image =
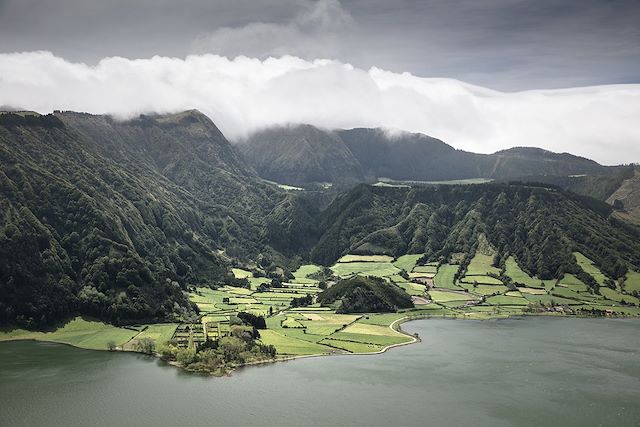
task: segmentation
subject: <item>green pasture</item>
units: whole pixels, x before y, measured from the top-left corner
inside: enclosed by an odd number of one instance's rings
[[[396,268],[410,272],[412,271],[417,262],[422,256],[422,254],[410,254],[406,255],[399,256],[397,260],[392,263]]]
[[[460,267],[457,265],[443,264],[439,267],[438,272],[434,278],[434,283],[435,287],[440,288],[455,289],[462,289],[456,285],[454,281],[454,277]]]
[[[346,278],[357,274],[365,276],[386,277],[401,273],[399,269],[389,262],[369,262],[355,261],[353,262],[340,262],[331,267],[332,270],[337,276]]]
[[[599,270],[591,260],[579,252],[574,252],[573,254],[575,257],[578,264],[582,269],[584,271],[593,277],[600,286],[604,286],[606,280],[606,276]]]
[[[356,255],[348,254],[340,258],[337,262],[339,263],[362,262],[372,262],[389,263],[393,261],[393,257],[386,255]]]
[[[493,266],[493,256],[483,254],[479,251],[476,251],[476,253],[472,259],[468,267],[466,272],[466,276],[485,276],[491,274],[499,275],[500,271],[498,268]]]
[[[137,335],[139,331],[117,327],[100,322],[85,319],[77,317],[58,329],[50,332],[36,332],[19,329],[0,331],[0,341],[5,340],[28,339],[40,341],[49,341],[67,344],[86,349],[106,350],[109,342],[114,342],[120,347]]]

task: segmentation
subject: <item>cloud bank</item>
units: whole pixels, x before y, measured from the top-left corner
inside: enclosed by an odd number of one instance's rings
[[[559,152],[569,152],[592,158],[605,164],[640,162],[640,85],[632,84],[504,93],[449,79],[417,77],[408,73],[395,73],[376,68],[365,70],[333,60],[305,60],[290,56],[261,60],[244,57],[232,59],[215,55],[192,55],[184,59],[161,57],[131,60],[118,57],[105,58],[94,66],[71,62],[47,52],[0,54],[0,105],[16,106],[45,113],[58,109],[105,113],[124,119],[147,111],[164,113],[196,108],[209,116],[230,139],[241,139],[254,130],[277,124],[306,123],[328,128],[381,127],[424,133],[441,139],[457,148],[485,153],[515,146],[536,146]]]

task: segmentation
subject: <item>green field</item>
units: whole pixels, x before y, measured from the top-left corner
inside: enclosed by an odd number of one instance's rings
[[[640,304],[640,300],[639,299],[631,295],[624,294],[615,290],[605,287],[601,287],[600,290],[601,295],[610,300],[618,302],[622,302],[622,301],[636,305]]]
[[[354,255],[348,254],[340,258],[337,262],[340,263],[364,262],[389,263],[393,261],[393,257],[386,255]]]
[[[591,260],[579,252],[574,252],[573,254],[575,257],[578,264],[582,269],[584,271],[593,277],[600,286],[604,286],[606,280],[606,276],[595,266]]]
[[[482,284],[475,287],[470,287],[469,292],[475,293],[481,295],[486,296],[498,294],[506,292],[508,288],[502,285],[482,285]]]
[[[456,301],[470,301],[475,300],[480,298],[475,296],[468,293],[462,292],[456,292],[437,290],[429,290],[428,294],[434,302],[438,302],[439,303],[443,302]]]
[[[295,276],[294,283],[311,284],[317,284],[317,281],[308,277],[310,275],[317,273],[321,270],[321,267],[316,265],[310,264],[300,266],[297,270],[292,273]]]
[[[425,285],[413,283],[405,282],[401,282],[403,283],[398,283],[398,286],[402,287],[409,295],[416,296],[423,296],[426,288]]]
[[[116,327],[100,322],[88,320],[78,317],[69,322],[65,325],[51,332],[36,332],[17,329],[6,331],[0,331],[0,340],[30,339],[34,340],[55,342],[67,344],[86,349],[106,350],[109,342],[113,341],[119,346],[123,345],[136,335],[140,331]]]
[[[169,324],[151,324],[142,326],[142,331],[125,344],[123,346],[124,349],[129,350],[133,350],[136,342],[144,338],[148,338],[152,340],[156,343],[156,347],[162,345],[168,342],[172,337],[178,325],[174,323]]]
[[[499,279],[489,276],[473,276],[467,275],[461,279],[461,283],[475,284],[474,283],[485,285],[503,285],[503,282]]]
[[[555,280],[549,280],[545,281],[534,278],[530,276],[519,267],[515,259],[511,256],[506,260],[505,267],[505,274],[511,278],[514,283],[524,285],[530,288],[545,288],[549,289],[555,282]]]
[[[356,261],[350,262],[338,263],[331,267],[333,271],[337,276],[345,278],[358,274],[366,276],[386,277],[398,274],[402,272],[390,262],[369,262]]]
[[[331,352],[331,348],[315,343],[287,336],[274,330],[260,330],[261,337],[260,339],[262,343],[269,345],[274,345],[278,350],[278,355],[302,355],[323,354],[327,354]]]
[[[624,288],[626,292],[631,292],[635,291],[640,292],[640,273],[632,271],[629,271],[626,276],[626,279],[624,283]]]
[[[261,341],[274,346],[281,357],[337,353],[366,353],[379,352],[387,346],[411,341],[410,337],[389,328],[395,320],[437,316],[483,319],[521,315],[525,311],[545,311],[553,305],[562,307],[561,312],[570,306],[574,313],[590,314],[597,310],[620,315],[640,315],[640,300],[628,293],[640,289],[640,273],[628,272],[623,290],[600,287],[600,295],[594,293],[574,275],[568,274],[561,279],[544,281],[531,277],[520,268],[513,256],[507,259],[504,274],[509,276],[518,287],[511,291],[498,279],[489,275],[500,275],[499,269],[492,266],[493,257],[477,251],[462,279],[456,284],[454,280],[459,265],[433,263],[417,266],[420,254],[400,256],[395,262],[391,257],[378,255],[374,256],[347,255],[331,268],[336,275],[346,278],[356,274],[381,277],[394,282],[411,296],[426,296],[433,302],[395,313],[369,314],[335,314],[335,305],[324,307],[314,301],[308,306],[290,307],[292,299],[308,295],[314,296],[321,292],[317,280],[308,277],[321,271],[322,267],[310,264],[302,265],[292,273],[294,277],[280,287],[270,287],[258,293],[258,286],[263,283],[271,284],[270,278],[253,278],[253,272],[237,268],[233,269],[234,277],[250,279],[250,289],[228,285],[213,289],[206,287],[192,288],[188,298],[200,308],[200,319],[197,323],[143,325],[127,329],[77,318],[55,331],[46,333],[16,330],[0,332],[0,340],[17,339],[34,339],[61,342],[84,348],[105,349],[111,340],[125,350],[133,350],[138,339],[149,338],[161,345],[174,337],[182,347],[187,342],[202,342],[207,338],[216,339],[219,333],[226,334],[231,330],[230,322],[241,311],[264,316],[268,327],[260,331]],[[606,277],[585,257],[576,252],[580,266],[600,282]],[[417,279],[412,282],[399,275],[404,270]],[[430,282],[418,283],[420,279],[433,276],[433,289]]]
[[[500,295],[498,296],[493,296],[486,299],[487,304],[494,305],[528,305],[530,301],[520,296],[514,296]]]
[[[438,272],[434,278],[434,283],[435,287],[440,288],[455,289],[457,290],[462,289],[454,283],[454,277],[460,267],[457,265],[443,264],[439,267]]]
[[[406,255],[401,256],[395,261],[393,263],[394,266],[401,270],[404,270],[408,272],[411,272],[416,264],[416,263],[422,256],[422,254],[412,254]]]
[[[249,278],[253,276],[251,272],[243,269],[238,268],[234,268],[233,267],[232,272],[233,273],[235,278],[240,279],[245,278]]]
[[[493,256],[483,254],[478,250],[470,262],[466,272],[466,276],[485,276],[491,274],[499,275],[500,270],[492,265],[493,263]]]

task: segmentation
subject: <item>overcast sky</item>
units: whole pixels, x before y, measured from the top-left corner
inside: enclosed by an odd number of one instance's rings
[[[191,106],[204,110],[232,137],[240,137],[259,126],[301,119],[325,126],[378,125],[421,131],[445,139],[455,147],[483,151],[528,144],[589,155],[603,162],[640,161],[640,125],[632,123],[639,110],[640,56],[640,1],[636,0],[341,0],[0,0],[0,77],[0,104],[15,104],[27,108],[72,108],[128,115],[147,109],[165,111]],[[293,100],[312,88],[317,100],[329,96],[333,102],[354,107],[338,116],[326,110],[333,103]],[[541,91],[539,90],[618,84],[578,91]],[[145,92],[119,80],[141,81],[151,87]],[[136,91],[139,97],[129,109],[122,103],[130,100],[129,91]],[[177,70],[203,80],[183,82]],[[278,111],[256,111],[265,102]],[[375,100],[374,104],[358,102],[353,97]],[[596,134],[590,138],[580,128],[588,128]],[[298,90],[288,98],[283,96],[291,88]],[[234,59],[241,54],[256,61]],[[316,61],[321,58],[331,59],[330,65]],[[535,127],[540,125],[552,126],[544,132]],[[103,97],[99,100],[87,98],[98,93]],[[114,60],[110,57],[124,57],[133,61]],[[151,76],[157,80],[155,85],[145,79]],[[257,94],[270,100],[249,98]],[[394,89],[391,103],[388,84]]]

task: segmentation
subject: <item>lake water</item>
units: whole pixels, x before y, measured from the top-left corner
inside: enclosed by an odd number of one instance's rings
[[[244,369],[226,378],[211,378],[188,374],[155,360],[132,354],[87,351],[56,344],[28,342],[0,343],[0,426],[339,426],[640,426],[640,319],[517,318],[497,321],[425,320],[404,324],[405,331],[420,333],[423,342],[394,349],[382,355],[311,358]]]

